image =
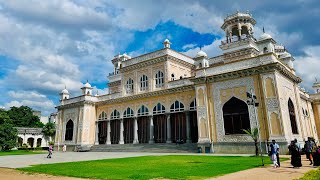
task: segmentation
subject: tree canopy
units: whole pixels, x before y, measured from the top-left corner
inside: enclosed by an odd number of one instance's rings
[[[32,110],[30,107],[26,106],[22,106],[18,107],[11,107],[11,109],[7,111],[8,116],[9,116],[13,123],[15,127],[26,127],[41,128],[43,127],[43,123],[40,120],[38,116],[34,115]]]
[[[18,136],[16,135],[18,134],[16,128],[14,128],[12,120],[10,118],[5,110],[1,110],[0,108],[0,144],[1,150],[8,150],[16,146]]]
[[[56,132],[55,128],[55,124],[51,122],[47,122],[49,123],[45,124],[42,131],[45,136],[50,138],[48,139],[51,141],[54,136]]]

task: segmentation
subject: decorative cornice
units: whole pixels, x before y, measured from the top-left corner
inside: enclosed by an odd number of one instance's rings
[[[82,100],[84,101],[79,101],[77,102],[64,105],[61,105],[54,108],[57,108],[59,110],[67,108],[72,108],[76,107],[83,106],[86,104],[91,105],[95,105],[95,102],[86,100]]]
[[[156,91],[140,94],[129,96],[104,101],[94,103],[97,105],[104,105],[109,104],[122,102],[139,99],[163,95],[176,93],[179,92],[184,92],[189,91],[194,89],[194,86],[192,85],[186,85],[188,86],[183,86],[175,88],[169,89],[167,89]]]
[[[262,73],[271,72],[276,70],[288,78],[297,83],[300,83],[302,80],[298,77],[293,74],[289,71],[281,64],[277,62],[261,66],[246,69],[219,74],[211,76],[201,77],[189,79],[192,81],[196,84],[201,84],[207,82],[216,82],[226,80],[239,78],[258,74]]]
[[[141,62],[142,63],[138,63],[124,67],[121,69],[120,70],[121,73],[136,69],[138,69],[158,63],[163,62],[167,60],[168,55],[166,55],[156,58]]]

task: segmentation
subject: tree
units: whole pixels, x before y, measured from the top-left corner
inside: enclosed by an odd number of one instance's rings
[[[0,110],[0,144],[1,150],[9,150],[14,147],[16,146],[18,135],[17,129],[13,127],[13,125],[12,121],[5,110]]]
[[[11,107],[7,112],[10,118],[13,122],[16,128],[17,127],[28,127],[41,128],[43,127],[43,123],[40,121],[39,117],[34,115],[32,110],[30,107],[26,106],[21,106],[19,107]]]
[[[250,137],[254,140],[255,146],[255,155],[258,156],[258,143],[259,133],[258,128],[254,128],[252,129],[243,129],[243,130],[247,135],[252,136]]]
[[[49,141],[53,141],[50,139],[52,139],[56,132],[55,128],[55,124],[51,122],[47,122],[49,123],[45,124],[42,131],[45,137],[49,137]]]

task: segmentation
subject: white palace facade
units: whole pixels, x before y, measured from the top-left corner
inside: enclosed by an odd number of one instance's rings
[[[283,46],[278,44],[271,36],[265,33],[256,39],[253,35],[253,30],[256,23],[251,14],[238,12],[225,18],[221,27],[225,32],[226,40],[222,41],[220,47],[224,53],[215,57],[208,57],[206,53],[200,50],[195,57],[191,57],[170,48],[170,43],[168,39],[163,42],[164,48],[136,57],[131,57],[125,54],[115,56],[112,60],[114,71],[108,75],[109,94],[93,96],[91,85],[87,82],[82,88],[82,95],[77,97],[69,97],[69,93],[65,88],[60,94],[60,103],[57,116],[57,131],[55,139],[56,145],[66,144],[70,149],[76,146],[89,147],[104,143],[106,147],[116,144],[147,144],[168,143],[195,143],[203,152],[207,151],[219,153],[254,153],[252,138],[244,133],[242,129],[251,129],[258,127],[261,141],[265,143],[274,139],[285,149],[287,144],[295,138],[302,143],[308,137],[313,137],[318,140],[320,125],[320,83],[316,82],[313,86],[315,93],[310,95],[298,86],[302,81],[296,74],[293,64],[294,58]]]

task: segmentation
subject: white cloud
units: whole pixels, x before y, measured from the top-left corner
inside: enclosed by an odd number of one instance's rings
[[[320,75],[319,71],[320,63],[319,58],[320,60],[320,46],[309,46],[304,49],[305,55],[300,56],[296,57],[294,63],[297,74],[302,77],[303,80],[302,85],[304,87],[308,90],[313,93],[312,86],[316,78],[320,79]]]
[[[183,46],[182,49],[185,50],[193,48],[197,46],[197,44],[187,44]]]
[[[222,53],[222,51],[219,47],[220,43],[221,45],[221,40],[219,39],[214,40],[211,44],[210,44],[203,47],[202,46],[202,51],[206,52],[209,58],[219,55],[223,54]],[[196,48],[190,49],[185,52],[183,52],[191,57],[195,57],[198,51],[199,52],[200,50],[197,46]]]

